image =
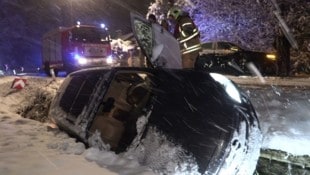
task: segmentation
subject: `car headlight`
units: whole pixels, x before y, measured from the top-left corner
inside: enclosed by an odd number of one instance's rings
[[[276,55],[274,54],[266,54],[266,58],[273,61],[276,61]]]
[[[82,58],[79,54],[75,54],[74,57],[74,58],[77,62],[78,64],[82,65],[87,64],[87,59],[83,57]]]
[[[216,73],[210,73],[210,76],[216,81],[223,85],[227,94],[234,100],[239,103],[241,103],[241,98],[240,94],[238,90],[232,82],[232,81],[227,78],[224,76],[220,74]]]

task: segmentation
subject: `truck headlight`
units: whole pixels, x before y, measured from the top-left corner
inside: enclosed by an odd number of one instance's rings
[[[87,59],[83,58],[79,58],[78,61],[78,62],[80,65],[84,65],[87,64]]]
[[[75,54],[74,57],[74,59],[79,63],[77,64],[83,65],[87,63],[87,59],[83,57],[82,58],[79,54]]]
[[[276,61],[276,55],[274,54],[266,54],[266,58],[273,61]]]
[[[107,64],[112,64],[113,63],[113,59],[112,56],[108,56],[106,60]]]

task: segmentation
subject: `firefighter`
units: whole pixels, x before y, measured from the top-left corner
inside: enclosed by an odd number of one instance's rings
[[[167,16],[170,22],[175,26],[174,29],[173,34],[175,38],[179,41],[180,45],[181,52],[182,58],[182,64],[183,68],[194,68],[195,63],[199,55],[199,51],[201,50],[200,35],[198,29],[193,21],[190,17],[188,13],[183,11],[178,7],[172,7],[168,12]]]

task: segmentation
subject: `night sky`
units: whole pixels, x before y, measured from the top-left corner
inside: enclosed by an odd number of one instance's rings
[[[77,21],[81,21],[81,24],[98,25],[102,23],[105,23],[113,37],[116,30],[120,29],[124,34],[130,32],[131,29],[130,24],[129,11],[135,11],[144,15],[145,15],[151,0],[39,0],[1,0],[0,3],[1,8],[0,15],[0,36],[0,65],[8,64],[12,67],[26,66],[27,67],[36,67],[41,66],[41,38],[44,33],[60,26],[71,26]]]

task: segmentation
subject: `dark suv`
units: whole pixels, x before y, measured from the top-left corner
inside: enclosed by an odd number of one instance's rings
[[[132,15],[132,23],[135,36],[142,50],[154,68],[123,67],[86,69],[75,72],[67,76],[57,93],[51,105],[49,115],[60,128],[70,133],[90,146],[95,146],[99,148],[133,156],[143,165],[151,168],[161,174],[241,174],[253,174],[259,155],[260,150],[261,134],[258,119],[255,111],[248,97],[231,81],[223,75],[192,69],[179,69],[181,59],[178,41],[167,31],[163,31],[160,25],[150,23],[140,16]]]
[[[235,44],[229,42],[219,41],[213,42],[207,42],[202,44],[202,50],[200,53],[200,58],[198,59],[197,66],[202,69],[206,69],[213,72],[217,72],[237,75],[250,74],[252,69],[249,69],[249,63],[253,63],[258,70],[259,70],[262,75],[275,75],[277,72],[277,61],[276,54],[272,53],[267,53],[247,50],[240,47]]]

